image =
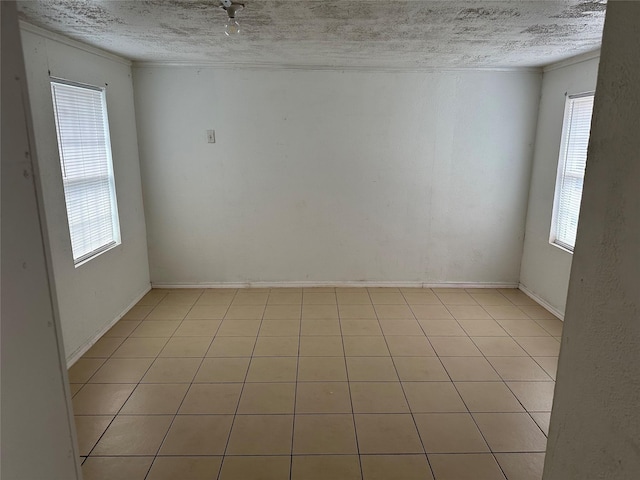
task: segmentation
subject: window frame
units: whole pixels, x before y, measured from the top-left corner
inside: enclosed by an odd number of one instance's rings
[[[114,172],[110,130],[106,94],[106,88],[52,76],[49,79],[51,92],[59,159],[66,213],[74,267],[77,268],[95,258],[121,244],[121,232]],[[60,114],[58,107],[56,95],[54,88],[56,84],[63,86],[78,88],[100,92],[102,121],[104,132],[104,145],[109,194],[109,199],[111,214],[112,237],[110,241],[90,251],[76,257],[74,251],[72,230],[69,207],[67,203],[67,184],[65,178],[65,164],[58,119]]]
[[[556,177],[549,241],[550,244],[567,252],[573,254],[575,243],[572,245],[558,238],[558,218],[560,214],[561,202],[566,166],[569,156],[569,146],[571,134],[571,128],[573,128],[573,102],[578,99],[588,97],[592,97],[592,109],[589,121],[590,126],[593,115],[593,102],[595,95],[595,91],[587,91],[582,93],[572,94],[565,94],[565,101],[561,139]],[[580,205],[582,197],[582,191],[584,183],[584,170],[582,176],[582,180],[583,184],[580,191]],[[585,151],[585,170],[588,151],[588,147],[589,139],[587,139],[587,151]],[[579,223],[580,206],[578,208],[578,221]]]

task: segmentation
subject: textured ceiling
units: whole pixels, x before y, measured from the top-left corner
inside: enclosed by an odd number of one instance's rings
[[[30,23],[121,55],[132,60],[254,65],[411,69],[446,67],[514,67],[541,66],[598,48],[600,44],[606,1],[562,0],[442,1],[408,0],[245,0],[246,8],[235,15],[241,26],[241,35],[227,38],[224,33],[226,13],[218,8],[219,0],[169,0],[129,1],[40,0],[18,2],[22,18]]]

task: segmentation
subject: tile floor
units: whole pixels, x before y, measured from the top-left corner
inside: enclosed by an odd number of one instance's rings
[[[307,289],[258,289],[152,290],[115,325],[69,371],[83,472],[86,480],[235,479],[350,480],[434,479],[441,480],[539,480],[541,476],[562,323],[519,291],[510,289],[315,288]]]

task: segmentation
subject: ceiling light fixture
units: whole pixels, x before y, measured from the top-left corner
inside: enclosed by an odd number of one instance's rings
[[[230,36],[237,35],[240,31],[240,27],[238,23],[235,18],[236,12],[244,8],[244,4],[231,1],[232,0],[220,0],[221,8],[225,10],[228,14],[228,18],[225,27],[225,35]]]

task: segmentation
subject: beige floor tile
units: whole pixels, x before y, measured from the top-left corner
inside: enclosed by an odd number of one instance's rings
[[[456,382],[455,386],[463,399],[467,407],[470,412],[523,412],[524,410],[516,398],[503,382]]]
[[[546,438],[540,429],[527,413],[474,413],[473,415],[481,431],[493,452],[541,452],[545,451],[546,443]]]
[[[458,454],[452,455],[435,454],[428,455],[436,480],[504,480],[505,478],[493,455],[489,454]]]
[[[508,336],[508,333],[501,327],[499,323],[494,320],[459,320],[458,322],[469,336]]]
[[[409,381],[423,382],[430,381],[448,381],[449,377],[440,360],[436,357],[394,357],[393,361],[397,371],[400,380],[404,382]]]
[[[423,414],[414,414],[415,421],[418,428],[423,445],[427,454],[432,453],[472,453],[489,452],[488,447],[470,414],[466,413],[427,413]]]
[[[306,415],[300,414],[295,416],[293,444],[293,454],[357,454],[358,450],[356,442],[354,423],[352,414],[334,414]]]
[[[205,384],[192,384],[180,407],[179,414],[235,414],[242,389],[242,384],[238,383],[209,383]]]
[[[302,291],[298,292],[271,292],[268,298],[267,305],[296,305],[300,306],[302,303]]]
[[[190,306],[194,304],[203,292],[203,289],[182,289],[178,290],[170,290],[167,294],[159,303],[159,305],[167,306],[180,305],[188,305]]]
[[[337,298],[337,303],[341,305],[371,305],[372,303],[369,294],[365,291],[362,292],[337,292],[336,296]]]
[[[558,357],[556,356],[544,357],[546,356],[536,356],[532,358],[536,361],[536,363],[540,365],[550,377],[554,380],[556,379]]]
[[[494,319],[527,319],[529,318],[520,307],[514,306],[486,306],[485,309]]]
[[[415,317],[419,320],[436,320],[453,319],[453,317],[449,311],[444,305],[436,304],[414,304],[410,305]]]
[[[451,382],[403,382],[403,387],[412,413],[440,413],[467,412],[465,405]]]
[[[301,320],[301,313],[302,309],[300,305],[268,305],[265,310],[263,318],[265,319],[286,319]]]
[[[490,319],[492,318],[483,307],[476,305],[448,305],[447,307],[455,319],[460,320],[475,320]]]
[[[546,382],[520,382],[508,382],[507,385],[526,409],[531,412],[535,411],[550,412],[551,410],[554,394],[555,382],[550,381]]]
[[[129,320],[141,320],[145,319],[148,314],[154,309],[154,305],[136,305],[129,310],[124,316],[123,314],[122,320],[128,321]]]
[[[550,334],[533,320],[498,320],[498,323],[512,336],[549,336]]]
[[[312,456],[294,456],[292,462],[291,480],[358,480],[362,479],[358,455],[340,455],[336,456],[326,455],[314,455]]]
[[[248,383],[244,385],[237,413],[240,414],[293,414],[294,410],[296,386],[295,383]]]
[[[217,337],[228,336],[239,336],[256,337],[260,328],[261,320],[223,320],[217,332]]]
[[[232,305],[245,306],[264,306],[267,302],[269,294],[268,290],[264,291],[257,291],[257,289],[252,289],[248,290],[242,290],[238,291],[238,292],[233,300]]]
[[[90,383],[138,383],[149,368],[153,362],[153,358],[110,358],[100,368],[89,380]]]
[[[236,415],[226,453],[228,455],[291,455],[293,424],[293,415]]]
[[[351,381],[350,386],[351,396],[354,413],[409,413],[409,408],[400,382],[355,382]]]
[[[227,307],[230,305],[235,295],[235,290],[227,292],[213,292],[205,291],[197,301],[196,300],[195,306],[206,306],[223,305]]]
[[[219,480],[289,480],[290,476],[290,468],[291,460],[289,456],[225,456],[220,475]],[[217,477],[211,477],[212,479]]]
[[[232,358],[221,358],[205,358],[202,363],[194,379],[194,383],[238,382],[244,382],[250,361],[250,358],[244,358],[240,357]]]
[[[331,319],[327,320],[303,320],[301,323],[300,335],[305,336],[321,335],[322,336],[341,335],[340,322],[336,319]]]
[[[254,357],[251,361],[246,380],[248,382],[296,382],[297,359],[293,357]]]
[[[227,312],[227,305],[194,305],[191,309],[185,318],[189,320],[220,320],[224,318]]]
[[[499,292],[507,298],[515,305],[536,305],[536,302],[521,291],[517,289],[499,289]]]
[[[159,448],[171,424],[173,416],[169,415],[119,415],[113,421],[95,447],[92,453],[98,456],[103,455],[155,455]]]
[[[256,341],[256,336],[250,336],[248,337],[215,337],[212,344],[205,357],[249,357],[252,355]]]
[[[300,357],[298,361],[298,374],[297,378],[299,382],[312,382],[319,381],[326,382],[347,381],[347,376],[344,357]]]
[[[160,352],[167,342],[169,338],[138,338],[128,337],[113,354],[113,358],[135,358],[156,357]]]
[[[189,387],[187,383],[181,384],[142,384],[138,385],[121,410],[120,414],[135,414],[139,415],[162,414],[168,415],[176,413]]]
[[[131,333],[130,337],[171,337],[182,321],[176,320],[172,321],[155,321],[143,322]]]
[[[213,337],[172,337],[167,343],[160,353],[159,357],[194,357],[201,358],[205,356],[213,340]]]
[[[302,314],[302,319],[335,319],[339,318],[338,314],[337,305],[319,305],[307,304],[303,303]]]
[[[199,358],[157,358],[140,382],[145,383],[191,383],[195,375],[202,360]]]
[[[70,392],[73,398],[82,388],[85,385],[83,384],[75,384],[71,383],[69,384],[70,388]]]
[[[107,358],[111,356],[120,346],[126,339],[119,337],[102,337],[92,345],[92,346],[83,356],[83,358]]]
[[[145,480],[146,475],[153,460],[153,456],[145,457],[91,457],[86,460],[82,466],[83,476],[84,480],[113,480],[117,479],[136,480]]]
[[[471,293],[472,298],[479,304],[482,306],[509,306],[513,304],[503,295],[499,293]]]
[[[542,479],[545,453],[503,453],[494,455],[505,473],[508,480],[538,480]]]
[[[361,460],[363,480],[388,480],[392,479],[413,480],[433,480],[430,468],[427,461],[426,455],[362,455]]]
[[[163,444],[158,455],[220,455],[224,453],[233,419],[233,415],[177,415],[174,420]]]
[[[437,356],[429,341],[425,336],[386,336],[386,341],[391,355],[395,357],[406,356]]]
[[[293,336],[298,337],[299,335],[301,322],[298,320],[289,320],[285,319],[283,320],[264,320],[260,328],[259,333],[260,336]]]
[[[482,356],[482,354],[475,345],[470,338],[462,337],[429,337],[430,342],[438,356]]]
[[[519,307],[528,317],[536,320],[541,319],[546,319],[557,320],[556,316],[541,306],[539,305],[527,305],[525,306],[521,306]]]
[[[538,319],[534,321],[549,333],[554,336],[562,336],[563,323],[560,319]]]
[[[467,336],[467,334],[456,320],[452,319],[448,320],[419,320],[419,323],[426,335],[431,336]]]
[[[176,337],[188,337],[199,336],[212,337],[216,334],[221,322],[220,320],[184,320],[175,332],[173,336]]]
[[[438,305],[442,303],[438,297],[434,293],[430,292],[403,292],[403,296],[404,296],[407,303],[412,306],[417,305]]]
[[[178,479],[201,480],[210,480],[217,477],[222,461],[222,457],[207,456],[197,457],[164,457],[158,456],[155,459],[146,480],[174,480]]]
[[[265,309],[264,305],[259,306],[251,305],[240,305],[233,303],[229,308],[224,318],[228,320],[240,319],[247,320],[261,320]]]
[[[360,305],[340,304],[338,308],[339,312],[340,319],[376,319],[376,313],[372,305]]]
[[[88,455],[111,422],[115,418],[111,415],[107,416],[79,416],[75,415],[75,422],[78,444],[78,451],[79,455],[84,456]]]
[[[485,356],[492,356],[496,357],[501,356],[507,356],[511,357],[520,356],[527,356],[527,354],[511,337],[472,337],[471,339]]]
[[[355,414],[355,421],[360,454],[402,454],[423,453],[424,451],[411,414]]]
[[[415,320],[379,320],[380,325],[384,335],[387,336],[402,335],[406,336],[410,335],[421,336],[425,336],[419,323]]]
[[[125,319],[119,321],[105,333],[104,337],[126,337],[130,335],[141,322],[140,320],[123,320]]]
[[[68,371],[68,378],[70,383],[86,383],[105,362],[105,358],[79,358]]]
[[[380,319],[414,319],[413,313],[407,304],[397,305],[376,304],[374,308],[377,316]]]
[[[477,305],[477,302],[468,293],[461,291],[462,292],[450,293],[436,293],[436,294],[443,304],[448,305],[455,305],[453,306],[462,305]]]
[[[560,348],[560,344],[554,337],[514,337],[514,339],[529,355],[534,357],[543,356],[558,356]]]
[[[502,378],[504,381],[548,381],[552,379],[548,375],[532,358],[528,357],[487,357],[487,359]]]
[[[343,339],[345,355],[348,356],[389,356],[390,354],[386,341],[383,336],[345,336]]]
[[[486,359],[475,357],[440,357],[442,363],[453,381],[499,381],[501,379]]]
[[[296,414],[307,413],[352,413],[352,406],[348,382],[298,382],[295,403]]]
[[[136,385],[132,384],[86,384],[72,399],[74,415],[101,415],[116,414],[129,397]]]
[[[336,294],[333,292],[312,292],[303,294],[302,303],[306,305],[336,305],[337,301],[336,298]]]
[[[332,356],[332,357],[344,355],[343,345],[341,336],[308,336],[300,338],[300,356]]]
[[[399,381],[395,368],[391,359],[386,357],[347,357],[346,359],[349,381],[374,381],[383,382],[388,381],[395,382]]]
[[[145,319],[146,321],[155,320],[183,320],[189,311],[191,307],[188,305],[181,305],[165,306],[159,305],[150,312]]]
[[[343,336],[349,336],[353,335],[366,336],[383,335],[378,320],[340,320],[341,330]]]
[[[398,292],[376,291],[370,291],[370,296],[371,300],[374,305],[406,305],[406,301],[402,293]]]
[[[142,299],[136,305],[155,305],[161,301],[167,294],[169,290],[163,289],[152,289],[144,295]]]
[[[544,433],[548,436],[549,431],[549,427],[551,412],[529,412],[531,417],[533,418],[536,423]]]
[[[297,356],[299,348],[299,338],[294,336],[278,337],[260,336],[257,340],[253,354],[255,356]]]

